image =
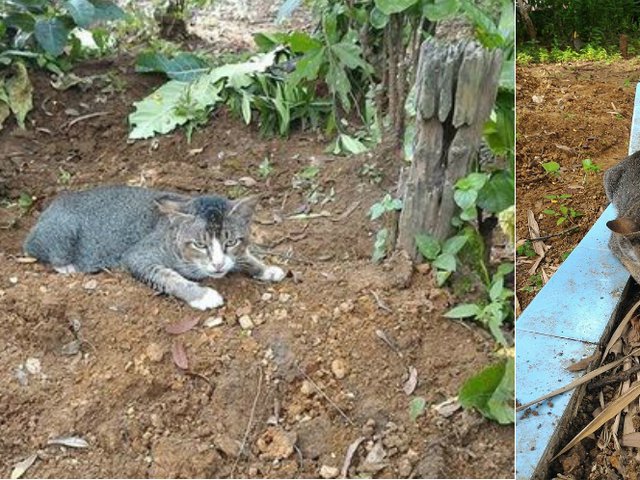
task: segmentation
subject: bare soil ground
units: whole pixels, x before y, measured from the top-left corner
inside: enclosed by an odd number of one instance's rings
[[[618,162],[627,155],[636,82],[640,81],[639,60],[633,59],[609,64],[599,63],[548,64],[517,67],[517,238],[520,243],[529,238],[527,212],[531,210],[540,227],[541,236],[561,234],[543,241],[551,248],[535,272],[530,271],[536,257],[517,256],[517,295],[521,309],[525,308],[542,286],[546,276],[550,277],[595,222],[608,203],[604,191],[602,179],[605,170]],[[560,211],[561,204],[575,211],[576,216],[556,225],[561,215],[547,214],[544,210]],[[581,161],[589,158],[602,169],[599,173],[584,173]],[[559,174],[546,173],[541,163],[556,161],[561,166]],[[545,198],[552,196],[571,195],[567,198]]]
[[[440,314],[461,300],[435,286],[430,272],[416,273],[401,255],[377,266],[369,262],[374,227],[368,219],[367,209],[395,184],[398,169],[384,155],[338,158],[323,153],[325,143],[315,135],[299,133],[288,139],[262,139],[254,129],[220,111],[188,144],[182,131],[149,141],[127,142],[127,117],[132,105],[163,80],[133,73],[133,58],[81,65],[75,72],[82,76],[109,73],[117,79],[103,89],[56,91],[45,74],[34,74],[35,106],[26,132],[10,124],[0,134],[0,173],[9,203],[0,208],[0,316],[5,332],[0,339],[0,471],[7,477],[14,465],[36,451],[40,456],[27,475],[38,477],[318,477],[322,466],[341,468],[350,443],[362,438],[348,472],[349,476],[440,478],[513,478],[514,427],[497,425],[462,409],[446,418],[429,407],[456,395],[463,381],[493,360],[494,341],[480,327],[444,319]],[[281,284],[268,285],[237,275],[214,283],[227,302],[218,312],[198,313],[175,299],[159,295],[122,272],[61,276],[42,265],[19,263],[22,240],[48,202],[60,191],[114,183],[139,184],[189,193],[260,194],[255,235],[257,243],[273,245],[269,260],[295,272]],[[310,165],[321,167],[317,181],[324,191],[335,188],[335,200],[321,207],[332,215],[305,221],[284,219],[303,205],[305,192],[292,188],[293,175]],[[172,337],[165,326],[196,317],[200,324],[178,338],[185,344],[192,374],[183,373],[172,363]],[[85,450],[46,445],[49,438],[78,435],[90,444]],[[375,163],[384,173],[383,183],[374,185],[358,173],[364,163]],[[408,401],[417,394],[427,399],[427,411],[414,422],[409,417]],[[402,391],[409,365],[417,367],[418,387],[411,397]],[[265,180],[258,175],[258,165],[268,156],[275,168]],[[37,198],[31,209],[22,209],[15,204],[21,192]],[[238,325],[239,315],[249,315],[256,325],[249,332]],[[67,351],[75,337],[72,325],[83,340],[79,353]],[[79,121],[72,108],[82,115],[101,111],[107,114]],[[203,323],[210,317],[222,317],[222,325],[209,328]],[[257,182],[244,187],[231,183],[248,176]],[[383,331],[398,351],[384,343],[375,332]],[[68,185],[62,172],[72,174]]]

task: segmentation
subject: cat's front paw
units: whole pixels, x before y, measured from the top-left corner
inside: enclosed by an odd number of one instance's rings
[[[284,270],[279,267],[275,266],[266,267],[259,279],[265,281],[280,282],[285,278],[286,274]]]
[[[201,310],[203,310],[220,307],[224,304],[224,300],[220,294],[216,290],[209,288],[204,288],[202,296],[188,303],[192,307]]]

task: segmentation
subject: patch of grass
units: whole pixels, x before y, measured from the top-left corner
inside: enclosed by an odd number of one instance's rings
[[[589,43],[585,45],[578,51],[571,47],[567,46],[562,48],[558,46],[548,47],[527,43],[518,45],[516,56],[516,62],[521,65],[527,65],[535,63],[564,63],[576,61],[598,61],[611,62],[623,59],[616,45],[608,47],[595,45]]]

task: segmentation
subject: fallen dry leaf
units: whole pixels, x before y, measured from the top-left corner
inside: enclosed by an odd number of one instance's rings
[[[350,444],[347,450],[343,464],[340,474],[340,478],[347,478],[347,473],[352,461],[354,455],[360,445],[365,439],[365,437],[360,437]]]
[[[621,441],[622,446],[626,447],[639,448],[640,448],[640,432],[636,432],[625,435],[623,435]]]
[[[404,383],[403,387],[403,391],[404,391],[406,395],[411,395],[415,389],[417,385],[417,369],[411,365],[409,368],[409,376],[408,380]]]
[[[602,364],[613,346],[623,334],[628,324],[636,310],[640,307],[640,300],[632,306],[618,326],[612,335],[609,341],[601,358],[601,364]]]
[[[180,368],[184,370],[187,370],[189,366],[188,362],[188,358],[185,349],[183,345],[180,341],[176,339],[173,343],[172,348],[172,357],[175,364]]]
[[[47,445],[59,445],[74,448],[88,448],[89,446],[87,441],[80,437],[72,436],[67,437],[60,437],[48,440]]]
[[[596,418],[595,418],[580,432],[559,452],[554,456],[552,460],[567,452],[585,438],[592,434],[606,423],[617,415],[640,395],[640,385],[639,383],[625,393],[608,404]]]
[[[24,473],[30,468],[38,457],[38,453],[34,453],[25,459],[17,463],[14,467],[9,477],[13,480],[21,478]]]
[[[592,355],[588,357],[582,359],[567,367],[566,370],[572,372],[576,372],[584,370],[589,366],[591,362],[598,358],[599,353],[597,352]]]
[[[440,403],[441,404],[433,405],[431,408],[435,410],[438,414],[446,418],[451,416],[462,407],[458,401],[458,397],[452,397]]]
[[[181,334],[186,332],[190,330],[196,326],[199,322],[199,318],[193,318],[191,319],[186,319],[181,321],[174,324],[166,325],[165,327],[165,331],[170,334],[175,335]]]

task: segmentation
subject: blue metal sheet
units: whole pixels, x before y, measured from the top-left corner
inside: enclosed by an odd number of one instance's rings
[[[518,330],[516,340],[518,359],[516,364],[517,392],[517,400],[521,405],[569,383],[582,374],[567,372],[567,367],[583,358],[590,356],[595,352],[597,345],[580,341],[560,338]],[[540,459],[543,455],[559,421],[566,409],[574,392],[567,392],[533,406],[522,412],[518,412],[516,418],[516,468],[518,480],[530,479]]]

